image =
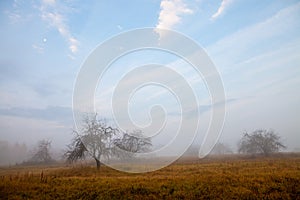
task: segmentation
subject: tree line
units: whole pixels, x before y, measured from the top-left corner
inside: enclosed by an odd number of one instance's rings
[[[146,152],[150,150],[152,145],[150,138],[145,138],[140,130],[135,130],[131,132],[124,132],[112,126],[108,125],[104,119],[98,119],[97,115],[92,116],[87,116],[83,119],[80,130],[73,130],[73,138],[64,153],[64,157],[67,162],[71,163],[88,158],[92,158],[95,162],[98,169],[100,168],[102,159],[110,160],[111,159],[131,159],[138,153]],[[281,137],[272,130],[259,129],[250,133],[245,131],[238,144],[238,152],[242,154],[249,154],[251,155],[260,154],[267,156],[286,148],[281,141]],[[32,162],[43,163],[47,164],[53,162],[53,160],[50,154],[51,141],[43,140],[38,143],[38,146],[34,154],[31,159]],[[221,143],[217,143],[211,153],[220,154],[224,154],[228,153],[232,155],[233,151],[229,147]]]

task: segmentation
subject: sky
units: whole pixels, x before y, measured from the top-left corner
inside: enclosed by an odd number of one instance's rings
[[[272,129],[279,134],[290,151],[300,148],[300,40],[300,1],[294,0],[175,0],[90,1],[83,3],[78,0],[44,0],[40,1],[32,0],[2,0],[0,6],[0,141],[18,142],[30,145],[41,139],[50,139],[54,147],[63,148],[70,142],[74,125],[72,110],[72,99],[74,86],[78,72],[89,54],[100,44],[116,35],[134,29],[148,27],[174,30],[187,36],[203,47],[215,65],[222,78],[226,95],[226,117],[220,141],[235,148],[244,131],[252,132],[257,129]],[[123,75],[135,67],[154,62],[169,66],[182,74],[193,87],[198,100],[201,120],[200,128],[203,132],[207,129],[211,114],[209,93],[201,77],[197,77],[189,65],[179,58],[165,52],[149,50],[130,53],[114,62],[98,87],[95,97],[97,111],[102,117],[111,119],[110,98],[114,87]],[[166,136],[156,139],[157,145],[163,145],[176,129],[176,117],[180,110],[174,97],[162,88],[150,86],[144,88],[143,92],[137,92],[129,106],[132,110],[132,119],[142,126],[149,123],[148,111],[153,103],[164,105],[169,119],[166,124],[167,131]],[[160,72],[151,72],[161,76]]]

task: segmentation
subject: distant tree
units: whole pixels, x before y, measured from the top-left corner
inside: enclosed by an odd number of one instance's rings
[[[46,164],[50,163],[54,161],[51,156],[50,154],[51,142],[50,140],[40,140],[37,145],[37,147],[33,154],[32,158],[30,160],[31,162],[36,163],[42,163]]]
[[[131,135],[127,133],[123,133],[117,129],[110,126],[103,120],[97,119],[97,114],[92,117],[88,116],[84,118],[81,130],[78,132],[74,130],[74,137],[66,152],[65,151],[65,156],[69,162],[74,162],[80,159],[84,159],[88,156],[90,156],[95,160],[97,168],[99,169],[101,165],[101,158],[110,159],[111,157],[126,158],[130,157],[131,153],[136,153],[144,151],[151,145],[151,141],[148,139],[139,138]],[[138,135],[142,133],[135,130],[134,134]],[[126,150],[121,152],[120,149]]]
[[[273,130],[255,130],[254,132],[250,133],[245,132],[238,146],[238,150],[240,153],[253,154],[263,154],[267,156],[268,155],[272,153],[280,151],[280,149],[282,149],[286,148],[280,141],[280,137],[276,134],[275,134]]]
[[[212,154],[222,155],[225,154],[232,154],[233,152],[229,146],[223,143],[217,143],[213,148],[211,152],[209,153]]]

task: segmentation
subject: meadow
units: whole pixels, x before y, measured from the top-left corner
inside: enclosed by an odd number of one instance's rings
[[[117,171],[104,166],[99,171],[94,166],[81,164],[68,166],[64,164],[55,166],[29,166],[25,167],[19,166],[0,168],[0,199],[145,199],[260,199],[300,199],[300,154],[278,154],[277,156],[267,157],[220,156],[210,157],[200,160],[196,158],[183,158],[171,165],[158,171],[141,174],[130,174]]]

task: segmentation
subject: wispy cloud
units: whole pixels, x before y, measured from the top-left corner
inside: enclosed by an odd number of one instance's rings
[[[277,47],[282,47],[282,45],[298,35],[298,31],[300,26],[298,22],[299,20],[300,2],[293,5],[285,8],[284,8],[276,13],[276,14],[262,21],[239,30],[234,33],[223,38],[212,45],[207,47],[207,49],[215,58],[214,62],[220,66],[225,66],[229,68],[238,63],[249,59],[254,56],[261,55],[265,51],[273,51],[275,45],[280,45]],[[289,32],[289,37],[287,38],[286,32]],[[261,45],[262,49],[258,48],[259,45]],[[271,45],[263,45],[265,44],[273,44]]]
[[[9,22],[12,24],[23,23],[21,22],[26,22],[32,19],[32,13],[29,13],[24,10],[25,4],[26,6],[28,2],[24,2],[24,0],[14,0],[12,3],[12,8],[8,10],[5,10],[4,12],[7,16],[9,18]]]
[[[39,53],[43,53],[44,52],[44,48],[42,46],[35,44],[33,44],[32,47],[34,49]]]
[[[50,5],[54,5],[56,2],[56,0],[43,0],[42,2],[45,4]]]
[[[11,23],[14,24],[18,22],[22,19],[22,16],[20,15],[18,11],[13,11],[11,12],[9,11],[4,12],[6,13]]]
[[[232,89],[227,91],[227,96],[242,96],[250,93],[256,96],[277,95],[285,91],[290,91],[298,85],[299,75],[299,36],[300,25],[298,22],[299,20],[300,2],[282,9],[272,16],[255,24],[251,25],[223,38],[211,46],[207,47],[208,51],[223,74],[223,80],[227,83],[227,87]]]
[[[162,0],[160,6],[161,10],[159,16],[158,23],[156,27],[156,28],[160,28],[171,29],[177,24],[181,22],[182,15],[190,14],[194,13],[192,12],[194,11],[187,7],[187,6],[182,0]]]
[[[43,0],[40,8],[41,14],[42,19],[47,22],[51,26],[55,28],[60,34],[68,43],[70,51],[74,54],[78,51],[79,42],[71,33],[68,26],[67,25],[67,19],[65,15],[61,12],[57,3],[55,0]]]
[[[72,116],[72,112],[71,108],[67,107],[59,106],[48,106],[48,107],[41,109],[35,108],[21,107],[1,108],[0,109],[0,116],[13,116],[23,118],[27,118],[40,120],[44,120],[56,122],[60,122],[64,124],[68,124],[68,125],[73,123]]]
[[[221,4],[216,13],[214,13],[211,17],[212,20],[214,20],[221,16],[226,10],[228,7],[233,1],[234,0],[222,0]]]

